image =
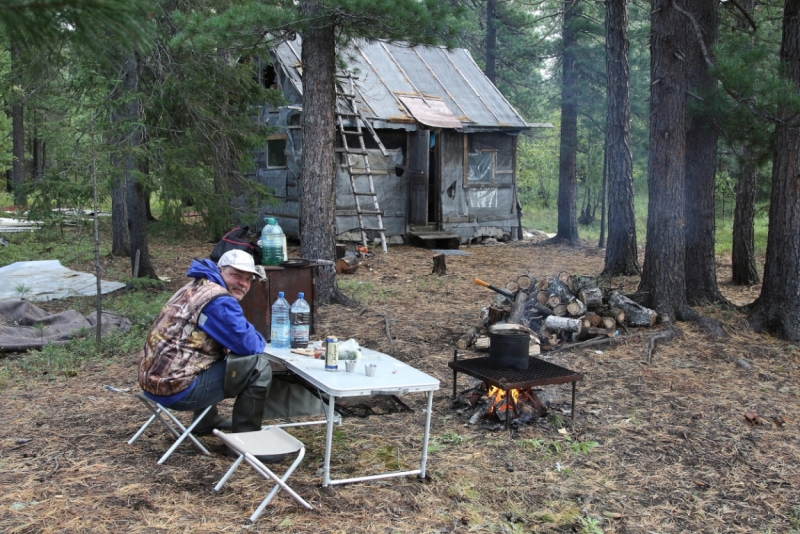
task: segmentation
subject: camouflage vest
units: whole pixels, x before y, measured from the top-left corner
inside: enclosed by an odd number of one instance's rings
[[[181,288],[164,306],[149,333],[144,349],[140,355],[138,369],[138,380],[141,387],[149,393],[160,396],[169,396],[185,390],[199,374],[225,357],[225,348],[196,326],[203,307],[217,297],[230,294],[225,288],[206,279],[198,279]]]

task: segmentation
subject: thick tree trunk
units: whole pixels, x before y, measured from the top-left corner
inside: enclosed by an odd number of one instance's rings
[[[35,181],[40,181],[44,178],[45,158],[45,142],[40,138],[34,136],[33,143],[32,179]]]
[[[336,163],[334,150],[335,140],[335,34],[333,24],[322,25],[309,28],[303,35],[302,57],[303,73],[303,111],[301,119],[303,135],[303,144],[301,164],[300,224],[301,256],[305,258],[335,260],[335,207],[336,201],[334,184]],[[335,270],[322,267],[317,278],[317,298],[320,303],[327,303],[338,299]],[[320,0],[304,0],[301,4],[301,10],[312,20],[323,8]]]
[[[746,147],[742,147],[745,159],[742,163],[736,188],[736,200],[733,227],[732,254],[732,282],[737,285],[754,285],[760,281],[755,259],[754,238],[755,199],[758,170],[756,162],[745,157],[749,152]]]
[[[715,260],[715,223],[714,200],[718,134],[706,111],[690,113],[686,137],[685,186],[686,223],[685,228],[686,243],[685,272],[687,301],[691,304],[727,301],[718,290]],[[685,10],[692,14],[699,26],[701,34],[690,30],[686,51],[689,92],[709,101],[714,98],[717,83],[704,56],[703,45],[709,55],[717,39],[717,0],[696,0],[685,4]],[[694,27],[685,17],[683,24]]]
[[[607,5],[606,25],[607,101],[606,153],[608,181],[608,235],[603,275],[609,276],[640,274],[635,224],[632,170],[632,157],[630,145],[630,73],[628,59],[629,42],[627,34],[628,16],[626,0],[608,0]]]
[[[732,232],[732,282],[736,285],[753,285],[760,282],[755,256],[754,243],[754,228],[756,187],[759,174],[757,161],[748,146],[741,146],[740,151],[741,155],[739,163],[740,167],[736,189],[736,196],[733,227]],[[754,0],[742,0],[742,5],[747,12],[752,14],[754,10]],[[748,31],[749,27],[746,21],[742,18],[737,24],[737,28],[743,31]]]
[[[672,0],[652,0],[651,21],[651,102],[650,144],[648,171],[649,197],[645,261],[638,293],[642,295],[644,304],[658,312],[662,319],[674,320],[687,318],[690,312],[686,298],[685,264],[684,203],[686,108],[686,75],[684,62],[688,25],[674,7]]]
[[[25,161],[24,132],[24,106],[20,103],[11,105],[12,146],[12,151],[13,159],[11,171],[14,195],[14,204],[18,206],[23,206],[27,204],[27,200],[24,194],[23,189],[25,181]]]
[[[578,76],[576,62],[578,4],[579,0],[564,0],[564,9],[563,34],[561,122],[559,167],[558,210],[557,235],[553,238],[554,242],[566,241],[572,244],[578,244],[577,202],[577,110]]]
[[[20,206],[27,204],[27,199],[23,193],[23,189],[25,178],[25,151],[24,142],[25,138],[24,129],[24,105],[19,101],[12,103],[10,113],[12,133],[12,154],[13,158],[11,170],[11,180],[13,185],[14,199],[15,205]],[[11,64],[12,74],[16,75],[21,68],[20,63],[20,57],[19,48],[15,45],[11,45]]]
[[[496,14],[497,0],[487,0],[486,5],[486,29],[485,52],[485,74],[490,81],[495,82],[496,74],[496,43],[497,39],[496,28]]]
[[[138,253],[138,277],[158,278],[151,261],[147,239],[147,227],[145,190],[135,173],[147,173],[146,163],[137,159],[135,152],[144,144],[144,132],[142,126],[142,104],[140,98],[132,98],[123,105],[123,112],[129,131],[127,137],[128,153],[125,157],[125,167],[126,201],[131,253],[131,263],[132,269],[136,266]],[[137,61],[135,54],[130,53],[125,56],[124,79],[124,90],[127,95],[135,95],[139,89],[139,77]]]
[[[111,195],[112,203],[112,255],[122,257],[131,255],[130,239],[128,228],[128,219],[126,199],[126,188],[124,171],[122,170],[124,165],[119,157],[113,156],[111,162],[113,166],[120,170],[112,185]]]
[[[800,172],[800,118],[795,110],[782,106],[778,111],[778,120],[776,124],[768,239],[762,288],[751,317],[752,326],[757,331],[770,331],[789,341],[795,342],[800,341],[800,261],[800,188],[797,183]],[[786,0],[783,17],[783,33],[780,56],[784,77],[800,91],[800,0]]]

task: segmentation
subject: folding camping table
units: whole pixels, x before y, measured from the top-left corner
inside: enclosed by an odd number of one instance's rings
[[[357,363],[355,372],[346,373],[344,361],[339,361],[339,371],[326,371],[324,358],[320,359],[293,353],[288,349],[277,349],[268,344],[265,352],[272,361],[283,365],[292,372],[304,379],[323,393],[329,396],[327,407],[327,425],[322,487],[341,484],[395,477],[417,475],[423,479],[425,475],[433,395],[433,391],[439,389],[440,381],[386,354],[363,348],[361,357]],[[331,479],[330,466],[334,419],[335,398],[374,395],[397,395],[414,392],[425,392],[427,397],[421,459],[419,469],[407,471],[397,471],[337,480]],[[373,377],[366,376],[364,364],[374,364],[378,367]]]

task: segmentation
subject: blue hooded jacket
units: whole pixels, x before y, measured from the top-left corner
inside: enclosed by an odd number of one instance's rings
[[[208,303],[202,310],[198,320],[198,328],[229,350],[234,355],[248,355],[262,353],[267,345],[264,338],[245,318],[240,303],[232,296],[226,295],[217,298]],[[204,278],[221,286],[227,287],[216,264],[208,259],[198,260],[194,259],[187,272],[187,276],[195,279]]]

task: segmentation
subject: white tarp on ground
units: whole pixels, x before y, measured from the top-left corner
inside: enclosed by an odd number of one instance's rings
[[[0,300],[24,298],[29,301],[45,301],[77,296],[91,296],[96,294],[96,277],[92,274],[73,271],[62,266],[58,260],[44,260],[42,261],[19,262],[0,268]],[[101,291],[104,294],[125,287],[122,282],[101,281]]]

